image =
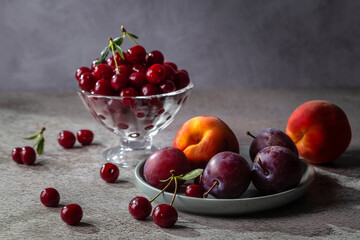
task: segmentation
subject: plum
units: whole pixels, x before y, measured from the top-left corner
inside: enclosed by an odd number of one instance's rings
[[[253,161],[254,161],[256,154],[262,149],[269,146],[281,146],[289,148],[292,151],[297,155],[298,155],[298,151],[296,145],[288,135],[280,130],[273,128],[267,128],[259,133],[256,137],[254,136],[249,132],[246,133],[254,138],[250,146],[249,153],[252,160]]]
[[[177,175],[184,174],[188,173],[191,169],[190,164],[187,159],[183,151],[173,147],[166,147],[158,150],[151,154],[146,161],[144,165],[144,176],[146,181],[151,185],[159,189],[163,189],[168,182],[163,182],[159,181],[168,179],[172,175],[169,171],[174,170]],[[167,191],[174,189],[175,185],[174,182],[168,187]],[[178,180],[178,187],[184,182]]]
[[[298,185],[302,177],[303,170],[302,163],[298,156],[293,152],[286,147],[278,146],[269,146],[259,151],[255,158],[252,169],[252,182],[258,191],[266,195],[269,194],[273,194],[288,190]]]
[[[245,192],[249,185],[251,180],[251,170],[249,165],[247,161],[241,156],[235,152],[225,151],[226,152],[221,152],[213,156],[208,163],[205,168],[200,181],[203,186],[205,191],[209,191],[210,189],[210,194],[216,198],[238,198]],[[210,188],[216,184],[212,189]]]

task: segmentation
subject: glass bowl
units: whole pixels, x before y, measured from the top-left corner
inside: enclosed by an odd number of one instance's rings
[[[179,110],[185,103],[194,85],[190,82],[188,86],[182,89],[169,93],[150,96],[125,97],[115,96],[109,96],[97,95],[78,89],[78,94],[85,106],[95,119],[102,125],[109,130],[113,132],[120,137],[120,145],[106,149],[103,153],[104,159],[121,167],[134,167],[156,149],[152,144],[152,140],[155,135],[170,124]]]

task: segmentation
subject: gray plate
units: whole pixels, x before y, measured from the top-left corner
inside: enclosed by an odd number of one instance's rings
[[[189,197],[185,196],[183,192],[180,192],[176,197],[173,205],[177,210],[196,214],[207,215],[237,215],[251,213],[270,209],[285,205],[295,200],[307,192],[313,181],[315,172],[312,165],[302,161],[304,170],[302,178],[298,186],[292,189],[276,194],[261,196],[251,183],[249,187],[245,193],[240,198],[234,199],[216,199],[211,197],[211,196],[205,199]],[[145,180],[143,174],[143,169],[146,159],[139,163],[135,169],[135,174],[137,185],[149,198],[153,198],[160,190],[148,184]],[[156,199],[157,202],[170,204],[173,194],[168,192],[165,192]],[[249,156],[249,146],[240,146],[240,153],[249,163],[251,166],[252,162]]]

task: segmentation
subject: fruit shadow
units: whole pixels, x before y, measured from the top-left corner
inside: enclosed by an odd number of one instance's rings
[[[360,191],[350,188],[342,186],[334,179],[326,175],[320,174],[316,174],[313,184],[308,192],[303,196],[295,201],[284,206],[275,209],[249,214],[225,217],[221,216],[200,216],[183,213],[182,217],[190,222],[217,229],[226,229],[241,232],[282,232],[287,234],[307,237],[314,236],[326,236],[332,234],[334,230],[332,226],[342,228],[348,231],[352,229],[360,230],[360,225],[357,223],[360,218],[360,210],[358,207],[358,201],[360,198]]]
[[[69,227],[70,229],[83,234],[94,234],[100,232],[100,228],[99,228],[93,224],[88,222],[82,221],[79,224],[75,225],[68,225],[68,229]]]
[[[350,177],[354,177],[359,178],[360,176],[360,149],[352,149],[348,150],[344,153],[337,159],[333,162],[322,165],[317,165],[315,166],[319,168],[326,171]]]

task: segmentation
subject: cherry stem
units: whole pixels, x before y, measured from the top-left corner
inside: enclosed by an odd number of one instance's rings
[[[46,129],[47,128],[43,127],[42,128],[38,133],[38,135],[41,135]]]
[[[111,46],[112,53],[116,68],[116,70],[118,74],[120,73],[118,64],[116,58],[114,47],[114,43],[112,39],[113,38],[109,38],[110,48]]]
[[[132,39],[134,38],[128,33],[127,32],[125,28],[123,27],[125,26],[121,26],[121,29],[123,33],[123,35],[125,35],[130,38],[130,40],[136,45],[140,45],[134,40],[136,39]]]
[[[247,132],[245,133],[253,138],[257,138],[249,132],[248,130]]]
[[[209,190],[203,194],[203,198],[207,198],[208,195],[214,187],[218,185],[219,183],[216,179],[213,184]]]
[[[264,167],[260,158],[257,158],[256,160],[259,165],[261,168],[264,174],[267,175],[269,174],[269,171]]]
[[[176,196],[177,190],[177,178],[176,177],[174,178],[175,182],[175,188],[173,197],[170,203],[170,206],[172,206],[174,202]]]
[[[156,196],[149,201],[150,203],[152,202],[161,194],[169,187],[173,180],[175,175],[175,171],[173,170],[170,171],[170,172],[172,175],[169,182],[167,184]]]

